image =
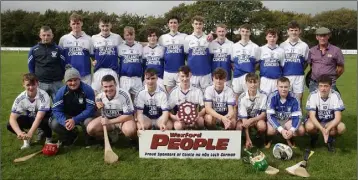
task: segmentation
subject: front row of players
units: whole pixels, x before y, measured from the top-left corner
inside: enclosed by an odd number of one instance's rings
[[[215,129],[220,126],[227,130],[245,130],[246,139],[245,148],[252,147],[249,131],[251,127],[256,128],[258,135],[265,135],[265,147],[269,148],[271,144],[271,137],[277,134],[282,135],[289,145],[294,147],[293,137],[304,135],[305,131],[311,135],[311,145],[314,146],[320,130],[329,151],[334,151],[335,136],[343,134],[345,126],[341,121],[341,113],[345,108],[339,93],[331,89],[331,79],[326,76],[321,77],[318,89],[309,95],[306,107],[308,114],[307,119],[301,124],[302,113],[299,102],[293,93],[289,92],[290,84],[288,78],[282,77],[277,80],[277,90],[268,95],[259,90],[259,76],[250,72],[246,77],[247,92],[242,93],[236,102],[233,90],[226,85],[226,71],[218,67],[213,73],[213,84],[206,89],[204,95],[200,89],[191,85],[190,80],[192,75],[189,66],[182,66],[179,70],[179,84],[171,90],[169,96],[157,83],[158,77],[156,71],[150,68],[145,71],[145,86],[137,93],[133,104],[130,94],[121,88],[118,89],[115,79],[111,74],[103,77],[101,83],[103,92],[99,93],[96,98],[93,89],[86,84],[80,81],[80,73],[72,67],[66,71],[64,79],[66,83],[57,93],[51,110],[50,105],[51,101],[47,93],[38,88],[38,81],[36,76],[30,73],[23,75],[23,86],[25,90],[16,98],[12,107],[10,118],[7,129],[17,135],[18,139],[24,140],[24,144],[21,148],[26,148],[30,146],[30,140],[35,130],[40,127],[46,132],[46,142],[52,141],[52,130],[57,133],[63,146],[73,145],[79,134],[76,126],[82,126],[86,141],[89,145],[92,139],[103,139],[103,126],[106,125],[112,142],[116,142],[120,131],[128,138],[133,145],[138,146],[137,130],[155,129],[166,130],[174,129],[179,130],[191,128],[198,129]],[[193,124],[186,124],[179,117],[177,113],[179,105],[184,102],[191,102],[200,108]],[[104,119],[101,115],[101,108],[104,108]],[[26,133],[25,129],[29,129]]]

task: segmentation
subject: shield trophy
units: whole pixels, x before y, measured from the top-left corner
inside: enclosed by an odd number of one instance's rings
[[[186,101],[179,105],[178,116],[184,123],[188,125],[189,124],[193,124],[195,121],[195,119],[198,115],[198,113],[196,105],[194,103],[188,102]]]

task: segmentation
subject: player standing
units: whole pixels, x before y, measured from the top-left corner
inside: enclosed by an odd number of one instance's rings
[[[179,83],[178,78],[178,68],[185,64],[184,39],[187,35],[188,34],[178,32],[179,25],[179,21],[178,17],[174,16],[170,16],[168,20],[167,24],[170,30],[170,32],[161,36],[160,35],[159,41],[158,41],[160,45],[164,46],[164,72],[163,79],[166,90],[170,93],[171,89]]]
[[[169,118],[168,98],[165,90],[160,88],[157,83],[158,78],[156,70],[152,68],[148,68],[145,72],[145,85],[137,94],[134,102],[136,110],[138,122],[137,125],[139,130],[155,129],[166,130],[170,130],[173,128],[173,124]]]
[[[93,57],[93,46],[91,37],[85,33],[82,29],[83,21],[81,16],[75,13],[74,13],[69,18],[70,22],[70,26],[72,30],[70,33],[65,35],[60,38],[59,44],[64,50],[66,64],[70,64],[79,71],[81,76],[81,80],[86,84],[91,85],[92,78],[91,75],[91,57]]]
[[[206,88],[204,97],[205,105],[205,109],[207,113],[205,116],[205,124],[208,129],[216,129],[216,124],[223,125],[225,129],[235,129],[236,123],[236,116],[234,110],[235,102],[235,96],[233,91],[230,87],[226,86],[227,73],[225,69],[218,67],[213,73],[213,85]]]
[[[251,72],[255,72],[255,65],[257,64],[259,57],[260,53],[260,49],[258,45],[254,43],[250,40],[251,30],[251,26],[247,24],[245,24],[240,26],[240,30],[239,31],[241,39],[236,43],[232,46],[232,53],[231,57],[233,62],[233,74],[234,78],[232,84],[234,92],[237,94],[237,98],[242,93],[247,91],[247,88],[245,78],[247,74]]]
[[[100,33],[92,36],[92,39],[94,47],[94,52],[95,60],[91,63],[93,63],[94,67],[93,81],[91,86],[95,91],[96,95],[101,92],[101,81],[104,76],[108,74],[112,75],[115,79],[116,84],[118,90],[119,84],[118,75],[117,73],[119,68],[118,55],[118,45],[122,44],[123,40],[120,35],[111,32],[112,24],[108,16],[104,16],[99,21],[99,25]]]
[[[281,64],[284,58],[284,50],[276,44],[276,43],[278,39],[278,34],[276,30],[272,29],[268,29],[266,32],[266,36],[267,44],[263,46],[260,47],[261,51],[260,60],[259,59],[260,73],[261,78],[260,83],[260,89],[266,93],[266,94],[270,95],[270,93],[276,90],[277,90],[277,79],[281,77],[282,75],[282,71]]]
[[[212,84],[212,78],[211,74],[212,68],[211,69],[212,61],[211,55],[209,52],[209,42],[206,35],[203,31],[204,23],[204,18],[200,16],[194,16],[192,19],[192,26],[194,30],[192,34],[185,37],[185,44],[184,49],[188,56],[188,66],[190,67],[192,74],[192,78],[190,82],[194,85],[199,88],[204,92],[207,87]]]
[[[210,54],[212,54],[213,59],[212,60],[212,73],[216,68],[221,67],[227,72],[226,86],[227,85],[231,87],[232,82],[231,81],[232,75],[231,54],[233,43],[233,42],[227,39],[226,36],[227,32],[227,28],[226,25],[222,24],[217,24],[216,26],[216,30],[217,38],[214,40],[209,44],[209,48]]]
[[[309,96],[307,100],[306,108],[309,113],[309,119],[305,124],[306,130],[311,136],[311,146],[314,147],[318,137],[317,131],[320,130],[324,138],[324,142],[327,143],[328,151],[332,152],[336,151],[333,144],[335,140],[335,136],[343,134],[346,130],[345,125],[342,121],[342,112],[345,108],[342,100],[339,93],[332,89],[332,79],[327,75],[325,76],[321,76],[318,81],[318,90],[313,91]]]
[[[173,111],[169,113],[170,119],[174,122],[174,126],[175,130],[181,130],[185,129],[189,127],[200,128],[204,128],[204,122],[205,110],[203,98],[203,94],[202,90],[192,85],[191,84],[191,80],[192,74],[189,66],[183,66],[179,68],[179,78],[180,84],[175,87],[172,90],[169,95],[169,108]],[[185,102],[189,102],[194,104],[199,107],[200,110],[197,117],[195,119],[195,123],[191,125],[185,124],[178,116],[179,105]]]
[[[151,28],[147,30],[147,33],[148,45],[143,48],[143,55],[144,71],[148,68],[152,68],[156,70],[158,78],[157,83],[162,89],[165,89],[163,82],[164,64],[164,58],[163,60],[164,52],[164,47],[158,44],[158,31],[155,29]]]
[[[280,44],[280,47],[284,49],[285,53],[285,57],[282,63],[282,70],[283,76],[287,77],[290,81],[291,87],[290,91],[292,91],[300,101],[302,107],[302,97],[304,90],[304,71],[306,64],[309,49],[308,45],[299,38],[301,31],[299,24],[295,21],[293,21],[288,24],[287,32],[289,37],[286,41]]]
[[[267,136],[274,136],[278,131],[287,142],[289,146],[294,147],[295,145],[292,139],[295,136],[303,136],[305,131],[303,125],[300,124],[300,116],[303,116],[301,111],[299,102],[292,92],[289,91],[290,86],[290,82],[288,78],[284,77],[280,77],[277,81],[277,90],[273,92],[268,96],[267,105],[267,117],[268,121],[267,126]],[[267,143],[265,147],[269,148],[271,144],[271,140],[267,137]]]
[[[143,86],[142,82],[143,70],[143,59],[142,61],[143,46],[135,41],[135,31],[133,27],[126,26],[124,29],[124,36],[125,42],[118,46],[118,52],[120,59],[120,67],[119,72],[120,76],[120,87],[122,88],[131,94],[133,100],[135,96]]]

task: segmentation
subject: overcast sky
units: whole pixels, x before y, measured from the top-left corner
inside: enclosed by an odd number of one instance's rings
[[[103,2],[99,1],[74,1],[76,2],[65,1],[1,1],[1,10],[2,12],[9,9],[21,9],[29,11],[38,11],[43,12],[48,9],[65,10],[77,10],[81,9],[91,11],[98,11],[102,10],[106,12],[112,13],[121,14],[125,12],[131,13],[135,13],[139,15],[161,15],[168,11],[173,7],[178,5],[181,3],[193,3],[193,1],[116,1],[107,1]],[[357,1],[262,1],[264,5],[268,8],[272,10],[278,10],[291,11],[303,13],[309,13],[313,15],[319,12],[330,10],[338,9],[343,7],[357,10]]]

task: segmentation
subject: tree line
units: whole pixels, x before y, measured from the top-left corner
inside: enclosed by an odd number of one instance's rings
[[[205,25],[204,29],[206,33],[215,32],[215,24],[220,23],[226,24],[228,28],[227,38],[235,42],[239,40],[238,35],[234,33],[240,25],[247,23],[251,24],[254,30],[251,39],[260,46],[266,43],[264,31],[269,28],[275,28],[280,32],[279,42],[284,41],[287,37],[286,31],[287,25],[290,21],[295,20],[301,25],[302,30],[301,39],[307,43],[310,47],[317,44],[314,33],[316,28],[323,26],[329,28],[332,32],[332,36],[330,42],[344,49],[357,49],[357,16],[356,11],[349,9],[343,8],[336,10],[322,12],[313,16],[310,14],[269,10],[259,1],[198,1],[191,4],[181,4],[172,8],[172,9],[160,16],[140,15],[130,13],[116,14],[114,13],[110,14],[102,11],[96,12],[92,12],[80,10],[75,12],[82,15],[84,24],[82,29],[89,35],[93,35],[99,33],[98,22],[101,17],[105,15],[109,16],[112,20],[113,24],[112,32],[118,33],[122,36],[124,26],[133,26],[136,30],[136,40],[142,42],[146,42],[145,30],[151,27],[155,27],[163,34],[168,32],[167,22],[167,18],[174,15],[180,18],[180,24],[179,31],[189,34],[193,33],[190,21],[194,15],[202,15],[205,19]],[[38,35],[40,27],[44,25],[48,25],[52,28],[54,35],[54,41],[58,43],[61,36],[70,32],[69,21],[69,16],[75,11],[66,11],[48,10],[43,13],[20,10],[8,10],[1,13],[1,45],[9,47],[31,47],[39,41]]]

